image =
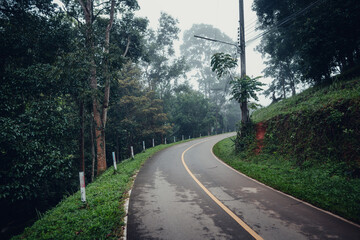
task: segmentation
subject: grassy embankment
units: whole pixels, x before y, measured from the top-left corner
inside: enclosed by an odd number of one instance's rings
[[[256,123],[262,122],[266,128],[264,146],[260,154],[256,155],[254,150],[257,146],[254,135],[254,143],[245,151],[238,154],[234,153],[232,139],[226,139],[214,146],[214,153],[225,162],[245,174],[279,190],[287,193],[356,222],[360,223],[360,108],[360,78],[349,81],[334,83],[330,86],[311,88],[298,95],[257,111],[252,116],[252,120]]]
[[[123,235],[124,218],[126,214],[124,207],[124,203],[133,182],[133,175],[137,172],[147,159],[151,158],[158,151],[179,143],[188,141],[188,140],[166,145],[161,145],[148,149],[144,152],[136,155],[134,159],[129,159],[122,162],[117,165],[117,171],[115,172],[113,167],[111,167],[95,181],[86,187],[87,204],[83,204],[80,200],[80,191],[65,199],[54,208],[46,213],[30,227],[25,229],[24,233],[13,238],[14,239],[89,239],[118,239]]]

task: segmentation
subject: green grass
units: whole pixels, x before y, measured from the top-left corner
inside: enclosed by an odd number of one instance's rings
[[[345,101],[360,98],[360,78],[359,77],[349,81],[339,82],[336,81],[330,85],[325,87],[323,86],[310,88],[295,96],[281,101],[275,104],[273,104],[265,108],[260,109],[254,112],[251,117],[254,122],[262,122],[270,119],[278,115],[283,115],[295,112],[308,111],[315,111],[320,109],[326,106],[331,105],[340,101]]]
[[[267,185],[298,198],[306,201],[314,205],[332,212],[355,222],[360,222],[360,179],[349,178],[344,172],[345,164],[338,162],[330,162],[319,164],[312,162],[308,162],[300,166],[290,159],[277,153],[256,155],[247,153],[235,154],[232,140],[229,138],[217,143],[213,148],[215,155],[234,168],[247,175],[262,182]]]
[[[122,162],[117,165],[117,172],[115,172],[113,167],[110,168],[92,183],[86,187],[87,204],[83,204],[80,200],[80,191],[65,199],[54,208],[46,213],[30,227],[25,229],[24,233],[13,238],[14,239],[111,239],[118,239],[122,234],[122,228],[124,225],[125,210],[123,205],[133,181],[133,176],[136,172],[144,163],[149,158],[157,152],[171,146],[188,140],[183,141],[166,145],[161,145],[148,149],[144,152],[136,155],[134,159],[129,159]]]

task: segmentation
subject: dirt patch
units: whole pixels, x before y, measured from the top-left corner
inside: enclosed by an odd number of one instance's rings
[[[257,148],[255,149],[255,153],[258,154],[260,153],[264,145],[263,141],[265,136],[266,130],[266,126],[261,122],[257,124],[256,125],[256,132]]]

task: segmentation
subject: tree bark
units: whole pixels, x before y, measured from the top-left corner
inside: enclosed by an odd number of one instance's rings
[[[80,172],[85,172],[85,168],[84,153],[84,116],[84,104],[83,100],[80,100],[79,108],[80,124],[80,129],[79,144],[80,162]]]
[[[95,92],[92,97],[93,103],[92,102],[93,111],[93,115],[95,126],[95,137],[97,153],[97,175],[99,175],[106,170],[107,166],[106,166],[105,143],[105,137],[104,133],[105,128],[103,118],[106,122],[106,112],[100,110],[98,101]],[[90,65],[89,69],[90,75],[90,86],[96,93],[97,89],[97,80],[96,75],[97,67],[95,61],[95,56],[94,35],[92,30],[93,18],[93,0],[87,0],[86,3],[82,0],[78,0],[83,10],[84,14],[85,21],[86,27],[86,45],[90,52],[89,57]],[[105,101],[103,105],[107,106],[109,101]],[[106,94],[107,89],[105,89],[105,96]]]
[[[90,131],[91,139],[91,145],[92,161],[92,169],[91,182],[95,181],[94,180],[95,164],[96,159],[94,143],[94,132],[93,119],[91,119]]]

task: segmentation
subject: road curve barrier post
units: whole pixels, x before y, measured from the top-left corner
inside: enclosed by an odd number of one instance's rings
[[[81,201],[84,203],[86,203],[86,199],[85,184],[85,179],[84,172],[79,172],[80,187],[81,197]]]
[[[131,158],[134,159],[134,153],[133,146],[131,146]]]
[[[115,152],[112,152],[113,161],[114,169],[117,170],[117,166],[116,161]]]

